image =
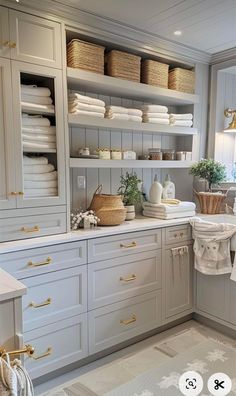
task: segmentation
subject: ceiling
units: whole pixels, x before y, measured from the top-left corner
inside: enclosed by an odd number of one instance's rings
[[[56,2],[68,5],[111,20],[128,25],[135,28],[188,46],[197,49],[213,54],[236,46],[236,0],[53,0]],[[182,36],[176,36],[172,33],[177,30],[182,30]]]

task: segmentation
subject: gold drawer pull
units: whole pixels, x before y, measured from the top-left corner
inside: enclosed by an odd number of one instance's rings
[[[13,191],[14,192],[10,192],[9,195],[12,196],[16,196],[17,194],[17,192]]]
[[[129,244],[125,244],[121,243],[120,246],[122,248],[132,248],[137,246],[137,243],[134,241]]]
[[[2,41],[0,45],[5,47],[10,48],[10,41],[3,41],[3,43]]]
[[[38,303],[38,304],[32,301],[29,305],[30,307],[34,308],[38,308],[46,306],[51,304],[52,303],[52,299],[49,297],[48,299],[41,303]]]
[[[132,323],[136,322],[137,318],[135,314],[132,314],[130,319],[126,319],[120,320],[120,324],[128,325]]]
[[[23,196],[24,194],[25,193],[21,191],[17,193],[19,194],[17,195]]]
[[[125,282],[129,282],[133,281],[137,279],[137,276],[134,274],[130,275],[132,276],[126,278],[122,277],[120,277],[120,281]]]
[[[21,231],[27,233],[38,232],[40,231],[40,227],[37,225],[35,225],[35,226],[31,228],[23,227],[22,226]]]
[[[51,263],[52,263],[52,258],[50,257],[46,257],[48,258],[44,261],[40,262],[33,263],[35,262],[30,261],[26,264],[31,267],[35,267],[47,265]]]
[[[48,347],[46,351],[42,354],[37,356],[32,355],[32,357],[34,360],[38,360],[49,356],[52,354],[52,347]]]
[[[8,45],[9,48],[16,48],[16,44],[17,43],[13,42],[10,41]]]

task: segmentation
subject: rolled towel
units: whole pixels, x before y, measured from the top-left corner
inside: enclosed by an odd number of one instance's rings
[[[24,163],[24,173],[29,174],[43,173],[52,172],[56,170],[52,164],[35,164],[25,165]]]
[[[108,112],[112,114],[128,114],[128,109],[124,107],[121,106],[109,105],[107,107],[106,105],[106,110],[107,114]]]
[[[36,85],[27,85],[21,84],[21,93],[28,95],[33,95],[38,96],[47,97],[51,96],[51,92],[49,88],[43,87],[39,87]]]
[[[165,119],[169,119],[169,114],[167,113],[155,113],[143,112],[143,117],[148,118],[156,118]]]
[[[32,173],[30,174],[24,173],[24,180],[31,181],[44,181],[53,180],[57,180],[57,171],[53,171],[53,172],[44,173],[32,174]]]
[[[48,188],[57,187],[58,185],[58,184],[57,180],[53,180],[39,181],[33,181],[25,180],[24,183],[24,188],[31,189]]]
[[[115,113],[112,115],[107,114],[106,113],[105,118],[110,119],[126,120],[128,121],[130,116],[127,114]]]
[[[21,97],[21,101],[23,102],[27,102],[35,104],[48,105],[53,104],[52,99],[51,97],[41,96],[32,95],[24,94],[22,92]]]
[[[195,211],[196,207],[196,204],[193,202],[186,201],[182,201],[178,204],[177,205],[167,204],[159,203],[161,204],[153,204],[147,201],[144,201],[143,204],[143,208],[146,210],[157,211],[165,213],[170,213],[186,211]]]
[[[56,133],[56,127],[54,126],[45,127],[35,126],[22,126],[22,133],[29,133],[33,135],[37,134],[44,135],[55,135]]]
[[[170,119],[170,125],[180,126],[191,127],[193,124],[192,120],[180,120]]]
[[[105,107],[103,106],[90,105],[82,103],[78,103],[70,102],[68,106],[69,113],[70,112],[76,110],[81,110],[91,112],[95,112],[104,114],[105,112]]]
[[[170,118],[173,118],[177,120],[192,120],[193,118],[193,114],[189,113],[183,114],[177,114],[171,113],[170,116]]]
[[[75,108],[74,109],[70,109],[69,113],[72,114],[76,114],[89,116],[93,117],[104,118],[104,114],[102,113],[95,112],[89,111],[79,110]]]
[[[69,99],[73,99],[77,100],[81,103],[83,103],[100,106],[105,106],[105,102],[99,99],[93,98],[88,96],[82,95],[76,92],[69,92],[68,97]]]
[[[35,149],[56,149],[56,143],[37,142],[31,141],[27,140],[29,141],[23,141],[23,149],[28,149],[26,150]]]
[[[46,164],[47,166],[48,162],[48,158],[46,157],[40,156],[42,157],[32,156],[33,157],[25,156],[24,154],[23,159],[24,166],[25,165],[40,165],[44,164],[44,165]]]
[[[35,109],[33,110],[37,109],[40,113],[40,111],[46,111],[44,110],[52,111],[54,110],[54,106],[53,104],[49,105],[51,104],[46,105],[45,103],[45,105],[41,104],[36,104],[28,102],[21,101],[21,106],[24,107],[24,106],[30,108]]]
[[[146,104],[147,105],[143,105],[141,108],[144,112],[157,113],[168,113],[168,107],[160,105],[158,105]]]
[[[130,115],[128,115],[128,120],[131,121],[138,122],[142,122],[142,117],[138,116]]]
[[[23,140],[26,141],[35,141],[35,143],[40,142],[56,142],[56,136],[54,135],[44,135],[28,133],[23,133],[22,136]]]
[[[151,123],[162,124],[169,125],[169,119],[151,118],[143,117],[143,122],[146,123]]]
[[[54,187],[55,188],[37,189],[30,189],[24,188],[24,195],[28,197],[38,197],[43,196],[41,197],[50,196],[57,196],[58,194],[58,189]]]
[[[188,211],[175,213],[159,214],[153,213],[155,212],[148,211],[144,210],[146,211],[143,211],[143,215],[147,217],[155,218],[165,220],[173,219],[177,218],[194,217],[196,213],[194,212],[196,211]]]
[[[22,116],[22,125],[25,126],[44,126],[46,127],[50,126],[50,121],[48,118],[38,115],[29,115],[25,113],[23,113]]]

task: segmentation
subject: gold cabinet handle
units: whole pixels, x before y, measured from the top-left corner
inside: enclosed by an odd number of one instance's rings
[[[180,237],[183,237],[184,235],[184,233],[182,231],[180,234]]]
[[[132,323],[136,322],[137,318],[135,314],[132,314],[130,319],[124,319],[120,320],[120,324],[128,325]]]
[[[34,263],[33,261],[29,261],[27,264],[28,266],[33,267],[37,267],[41,266],[48,265],[51,263],[52,263],[52,259],[51,257],[47,257],[47,259],[45,261],[39,262]]]
[[[17,195],[23,196],[24,194],[25,193],[21,191],[17,193],[19,194]]]
[[[38,232],[40,231],[40,227],[37,225],[35,225],[35,226],[31,228],[23,227],[21,229],[22,232],[29,233]]]
[[[49,298],[44,301],[45,302],[40,303],[30,302],[29,306],[33,308],[38,308],[46,306],[51,304],[52,302],[52,300],[49,296]]]
[[[132,248],[137,246],[137,243],[134,241],[129,244],[125,244],[121,243],[120,246],[122,248]]]
[[[8,47],[11,48],[16,48],[16,43],[14,42],[9,41],[11,42],[8,43]]]
[[[174,234],[174,237],[177,238],[178,236],[178,234]]]
[[[16,196],[17,194],[17,192],[13,191],[14,192],[10,192],[9,195],[12,196]]]
[[[135,281],[137,278],[138,277],[134,274],[133,273],[130,277],[124,278],[125,277],[120,277],[120,281],[123,282],[128,282]]]
[[[34,360],[38,360],[49,356],[52,354],[52,347],[48,347],[46,351],[42,354],[37,356],[32,355],[32,357]]]
[[[4,47],[11,48],[9,47],[10,45],[10,41],[2,41],[0,44],[0,45]]]

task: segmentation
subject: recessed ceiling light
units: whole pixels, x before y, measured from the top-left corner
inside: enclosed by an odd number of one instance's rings
[[[174,35],[179,36],[183,35],[182,34],[182,31],[180,30],[176,30],[175,32],[174,30]]]

